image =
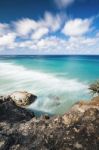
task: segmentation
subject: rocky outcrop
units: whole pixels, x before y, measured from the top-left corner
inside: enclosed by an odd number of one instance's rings
[[[66,124],[70,124],[75,121],[78,121],[79,119],[85,112],[86,111],[89,109],[95,109],[99,110],[99,96],[96,96],[98,97],[94,97],[90,102],[90,100],[86,102],[84,101],[80,101],[77,103],[73,105],[69,112],[63,115],[64,123]]]
[[[18,91],[14,92],[8,96],[11,100],[15,102],[18,106],[22,106],[23,107],[29,105],[34,102],[37,98],[37,96],[32,94],[25,91]]]
[[[0,99],[0,150],[98,150],[99,148],[99,97],[95,98],[89,102],[79,102],[74,105],[70,110],[69,112],[61,116],[56,116],[50,117],[47,115],[39,117],[41,118],[36,118],[33,114],[29,112],[25,109],[18,106],[11,100],[7,101]]]
[[[4,121],[13,123],[14,122],[18,122],[24,120],[30,120],[34,115],[34,114],[27,110],[16,105],[14,101],[10,100],[11,99],[7,100],[6,99],[4,100],[0,99],[0,121]]]
[[[19,106],[25,106],[29,105],[35,101],[37,97],[37,96],[32,94],[25,91],[18,91],[14,92],[10,95],[8,96]]]

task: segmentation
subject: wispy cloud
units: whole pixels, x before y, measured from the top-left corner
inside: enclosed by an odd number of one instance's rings
[[[0,46],[5,47],[14,48],[14,44],[16,36],[15,33],[9,33],[0,37]]]
[[[92,32],[91,28],[93,28],[93,23],[94,19],[87,18],[85,19],[78,18],[74,19],[68,20],[67,21],[62,18],[60,14],[54,15],[50,14],[52,13],[45,12],[44,17],[39,19],[38,21],[32,20],[34,19],[25,18],[9,24],[5,24],[0,23],[0,51],[7,51],[7,49],[11,50],[15,50],[18,55],[18,51],[22,50],[24,54],[25,52],[29,53],[33,53],[40,54],[38,53],[47,54],[93,54],[98,53],[99,55],[99,31],[95,32],[94,36],[90,37],[87,33]],[[63,26],[63,21],[65,22]]]
[[[54,0],[56,5],[57,5],[57,7],[61,9],[61,8],[65,8],[72,4],[75,0]]]
[[[9,32],[10,28],[8,24],[4,23],[0,23],[0,36],[1,36]]]
[[[44,18],[37,21],[33,20],[34,19],[25,18],[18,21],[14,22],[15,31],[17,32],[18,36],[25,37],[31,36],[32,35],[33,40],[34,38],[38,39],[36,38],[40,38],[44,35],[47,34],[50,29],[50,32],[54,32],[58,30],[59,29],[60,29],[62,21],[62,18],[60,14],[56,15],[52,15],[51,13],[47,12],[45,12],[44,17]]]
[[[42,27],[40,28],[34,32],[32,36],[30,37],[33,39],[39,39],[43,37],[43,36],[48,34],[49,33],[49,29],[45,27]]]
[[[45,11],[43,22],[42,20],[42,25],[46,26],[47,27],[52,31],[54,32],[55,31],[59,30],[61,26],[61,25],[63,22],[63,17],[65,17],[60,14],[54,15],[50,14],[52,13],[46,12]]]
[[[37,29],[38,27],[38,23],[37,22],[33,20],[28,18],[24,18],[24,19],[19,20],[15,22],[14,21],[15,32],[20,36],[26,36],[30,33],[32,32],[30,31]]]
[[[98,45],[99,39],[96,37],[92,38],[86,37],[72,37],[67,40],[55,37],[56,36],[52,37],[54,36],[48,38],[42,39],[41,40],[37,42],[36,48],[40,50],[40,51],[44,51],[48,53],[48,51],[50,55],[50,53],[55,54],[84,54],[99,53],[99,48],[98,50],[99,43]],[[97,49],[96,47],[97,45]],[[93,50],[94,49],[96,50]]]

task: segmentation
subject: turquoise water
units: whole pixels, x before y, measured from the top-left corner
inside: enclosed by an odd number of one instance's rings
[[[0,93],[1,95],[6,93],[8,94],[14,91],[19,90],[25,91],[25,90],[33,93],[37,95],[38,97],[37,101],[30,106],[29,109],[35,110],[43,112],[46,112],[54,114],[61,114],[65,112],[76,102],[83,99],[85,100],[90,99],[91,95],[88,90],[88,85],[93,82],[99,78],[99,56],[0,56]]]

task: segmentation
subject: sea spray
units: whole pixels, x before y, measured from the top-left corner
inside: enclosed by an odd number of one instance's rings
[[[0,62],[0,78],[1,82],[0,87],[0,94],[13,92],[14,89],[14,91],[19,90],[25,90],[33,93],[37,95],[38,97],[38,98],[35,103],[32,104],[29,108],[29,109],[33,109],[46,112],[53,113],[64,113],[72,104],[83,96],[87,92],[87,84],[81,82],[76,79],[70,79],[66,77],[59,77],[50,73],[42,72],[37,70],[29,69],[26,68],[22,66],[17,65],[13,63],[10,63]]]

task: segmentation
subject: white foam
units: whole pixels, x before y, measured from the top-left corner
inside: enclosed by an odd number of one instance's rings
[[[79,93],[79,91],[84,91],[87,89],[87,85],[81,82],[80,82],[76,79],[70,79],[58,77],[49,73],[41,72],[37,70],[30,70],[25,68],[25,67],[10,63],[0,62],[0,94],[14,92],[12,91],[19,90],[26,90],[35,94],[39,97],[37,101],[32,105],[32,108],[35,108],[40,110],[50,111],[53,104],[55,104],[51,100],[55,98],[49,97],[50,95],[55,96],[59,96],[67,93],[68,94],[69,92],[69,96],[72,96],[72,93]],[[63,98],[65,101],[67,100]],[[50,107],[49,110],[48,109],[48,107]]]
[[[87,85],[80,82],[76,79],[66,79],[60,78],[50,74],[38,71],[33,70],[29,70],[25,68],[22,66],[18,66],[14,64],[8,63],[0,63],[0,79],[5,80],[5,84],[2,85],[7,86],[8,84],[9,88],[17,88],[15,87],[24,88],[30,88],[28,89],[39,91],[39,92],[43,90],[47,91],[51,90],[58,91],[65,91],[69,92],[73,91],[77,91],[85,89],[87,86]],[[2,88],[1,86],[0,88]],[[34,90],[33,88],[34,86]],[[7,81],[9,82],[6,82]]]

